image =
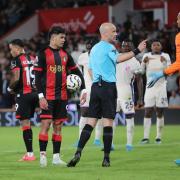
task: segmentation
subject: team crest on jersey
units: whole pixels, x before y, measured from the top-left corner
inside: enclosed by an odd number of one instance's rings
[[[67,56],[63,56],[62,58],[65,63],[67,60]]]

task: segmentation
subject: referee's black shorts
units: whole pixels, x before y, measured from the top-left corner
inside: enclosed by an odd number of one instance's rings
[[[98,83],[93,83],[91,89],[90,101],[89,106],[88,117],[95,118],[99,119],[103,117],[104,118],[113,119],[115,118],[116,110],[117,96],[116,83],[110,83],[103,81],[102,82],[102,86],[99,86]]]

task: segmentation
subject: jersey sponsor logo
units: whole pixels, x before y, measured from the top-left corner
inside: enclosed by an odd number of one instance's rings
[[[65,67],[60,65],[50,65],[49,68],[50,72],[55,73],[60,72],[64,72],[65,71]]]

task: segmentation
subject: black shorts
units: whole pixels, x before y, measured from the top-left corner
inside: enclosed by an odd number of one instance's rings
[[[99,86],[98,83],[93,83],[92,87],[91,88],[91,92],[90,99],[88,116],[93,118],[97,118],[99,119],[103,117],[103,118],[114,119],[115,117],[116,111],[117,95],[116,84],[114,83],[109,83],[102,81],[102,86]]]
[[[48,100],[48,110],[42,110],[41,115],[40,113],[40,118],[41,120],[46,119],[51,119],[57,123],[59,123],[63,122],[67,120],[67,101],[63,100]]]
[[[33,117],[34,116],[35,108],[38,107],[39,103],[39,101],[37,93],[30,93],[26,94],[18,94],[16,97],[16,102],[15,106],[16,110],[16,118],[20,120],[29,119]]]

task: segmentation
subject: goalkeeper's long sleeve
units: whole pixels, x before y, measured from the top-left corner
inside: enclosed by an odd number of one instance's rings
[[[176,36],[175,42],[176,46],[176,61],[168,67],[165,69],[164,70],[164,74],[167,75],[174,73],[178,71],[180,71],[180,31]]]

